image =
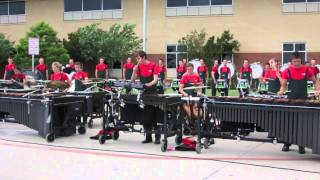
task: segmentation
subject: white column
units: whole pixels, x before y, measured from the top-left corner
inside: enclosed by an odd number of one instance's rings
[[[147,47],[147,0],[143,0],[143,50],[146,51]]]

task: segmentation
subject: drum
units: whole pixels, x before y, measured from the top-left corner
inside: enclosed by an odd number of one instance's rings
[[[240,79],[238,80],[237,89],[249,89],[249,83],[247,79]]]
[[[261,78],[261,77],[263,73],[263,68],[261,64],[259,63],[261,62],[254,62],[256,63],[252,63],[250,66],[252,70],[252,77],[253,79],[257,79]]]
[[[228,61],[227,65],[229,68],[230,69],[231,77],[235,74],[235,65],[233,63],[229,62]],[[220,70],[223,66],[223,64],[221,64],[218,69],[218,73],[220,74]]]
[[[258,90],[260,93],[264,93],[268,92],[268,83],[260,83],[258,89]]]
[[[314,86],[313,81],[308,81],[307,83],[308,89],[307,87],[308,93],[314,93]]]
[[[157,88],[163,88],[163,82],[161,78],[159,78],[157,82],[157,86],[156,84]]]
[[[223,79],[219,79],[218,81],[217,79],[216,89],[227,89],[228,87],[228,85],[227,80]]]
[[[179,88],[180,79],[173,79],[171,84],[171,88],[175,91],[177,91]]]

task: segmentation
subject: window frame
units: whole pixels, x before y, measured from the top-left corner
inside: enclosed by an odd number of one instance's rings
[[[167,43],[165,47],[166,49],[166,67],[169,69],[176,69],[178,65],[178,59],[179,61],[178,55],[181,54],[186,54],[186,59],[188,59],[188,52],[186,51],[187,52],[182,52],[178,51],[178,46],[183,44],[175,43]],[[167,58],[168,54],[172,54],[176,55],[175,68],[168,67],[168,60]],[[175,52],[168,52],[167,49],[168,46],[175,46]]]
[[[198,7],[207,7],[211,6],[209,7],[214,6],[233,6],[234,4],[234,0],[232,0],[232,3],[231,4],[217,5],[213,5],[211,4],[211,0],[209,0],[209,5],[192,6],[189,5],[189,0],[187,0],[187,6],[180,6],[172,7],[168,7],[168,2],[167,2],[168,0],[165,1],[166,5],[166,8],[185,8],[192,7],[190,8],[195,7],[195,8]]]
[[[318,2],[308,2],[308,0],[305,0],[305,2],[293,2],[287,3],[283,1],[285,0],[282,0],[282,4],[284,5],[285,3],[285,5],[290,4],[301,4],[314,3],[320,3],[320,1]]]
[[[109,9],[105,10],[104,7],[104,0],[100,0],[101,2],[101,9],[99,10],[84,10],[84,5],[83,0],[81,0],[81,11],[66,11],[65,6],[65,1],[67,0],[64,0],[64,13],[80,12],[90,12],[105,11],[115,11],[120,10],[118,11],[123,11],[123,5],[124,1],[123,3],[124,0],[120,0],[121,4],[121,8],[119,9]]]
[[[9,1],[11,0],[8,0],[4,1],[0,1],[3,3],[7,3],[7,14],[5,15],[0,15],[1,16],[13,16],[26,15],[26,0],[15,0]],[[22,14],[10,14],[10,3],[14,3],[15,2],[24,2],[24,13]]]
[[[295,42],[282,42],[282,51],[281,55],[282,59],[281,60],[282,64],[284,64],[284,53],[302,52],[305,53],[304,62],[301,63],[304,63],[308,61],[307,57],[308,57],[307,53],[308,55],[308,50],[307,46],[308,47],[306,42],[304,41],[297,41]],[[284,45],[287,44],[293,44],[293,51],[284,51]],[[304,44],[305,46],[305,50],[303,51],[296,51],[296,44]]]

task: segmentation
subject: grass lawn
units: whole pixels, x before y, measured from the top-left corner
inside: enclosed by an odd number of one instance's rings
[[[230,89],[229,92],[229,96],[234,96],[239,97],[239,93],[238,90],[232,89]],[[166,88],[165,92],[166,94],[170,94],[174,92],[173,91],[172,88]],[[211,96],[211,89],[206,89],[206,94],[207,96]],[[217,90],[217,96],[220,96],[220,94]]]

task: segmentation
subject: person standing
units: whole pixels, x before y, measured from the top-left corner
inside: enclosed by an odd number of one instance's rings
[[[36,73],[38,80],[47,80],[49,79],[48,66],[45,64],[44,59],[45,58],[41,57],[39,59],[39,64],[35,67],[36,71]]]
[[[13,75],[14,75],[15,66],[13,62],[13,58],[11,57],[8,58],[8,63],[5,67],[4,78],[4,80],[11,80]]]
[[[139,51],[137,57],[138,62],[140,62],[137,67],[135,72],[132,77],[132,81],[135,81],[136,77],[138,76],[140,80],[144,87],[143,94],[146,95],[156,95],[157,93],[156,84],[158,80],[158,74],[159,74],[157,66],[154,63],[147,59],[147,54],[143,51]],[[161,135],[158,129],[156,119],[154,116],[156,112],[156,108],[150,105],[145,105],[144,110],[143,123],[142,123],[146,133],[146,137],[144,141],[142,141],[143,144],[152,142],[152,130],[156,131],[155,132],[155,144],[160,144]]]
[[[230,81],[231,83],[231,71],[229,67],[227,65],[228,61],[227,60],[223,60],[223,65],[220,69],[220,74],[219,79],[221,79],[226,81],[226,88],[222,89],[221,90],[221,95],[224,96],[228,96],[229,86]]]
[[[126,80],[130,80],[132,76],[134,65],[132,62],[132,60],[129,56],[127,59],[127,61],[123,66],[123,79]]]
[[[105,64],[105,62],[104,58],[99,58],[99,64],[96,65],[95,77],[98,79],[98,78],[101,79],[106,79],[107,81],[108,77],[108,66],[109,65]]]
[[[219,66],[219,62],[218,60],[214,60],[214,66],[213,64],[211,72],[212,82],[212,96],[216,96],[216,87],[217,81],[219,78],[219,74],[218,70]]]
[[[319,96],[319,86],[318,82],[314,76],[312,71],[308,68],[301,64],[301,57],[299,53],[298,52],[294,52],[291,57],[291,66],[285,70],[282,74],[282,78],[280,91],[278,93],[280,96],[284,94],[286,90],[287,86],[287,82],[288,84],[289,82],[288,87],[289,90],[288,99],[307,99],[308,94],[307,93],[307,82],[309,78],[314,83],[315,91],[314,90],[315,96]],[[288,152],[291,144],[289,142],[285,142],[281,151]],[[303,146],[299,146],[299,151],[300,155],[305,153],[305,149]]]
[[[158,64],[158,70],[159,74],[158,75],[158,81],[160,81],[160,84],[158,85],[157,86],[159,94],[164,94],[164,87],[167,74],[167,69],[164,65],[164,63],[163,59],[159,59]]]
[[[319,80],[319,70],[317,66],[316,67],[317,63],[316,65],[316,60],[314,59],[313,58],[310,62],[310,67],[309,68],[313,73],[316,79]]]
[[[179,62],[179,64],[177,68],[177,79],[181,79],[183,75],[186,71],[186,68],[183,62],[183,60],[179,60],[178,64]]]
[[[208,72],[208,68],[205,64],[204,59],[200,59],[200,65],[197,69],[198,74],[200,77],[203,85],[206,86],[207,84],[207,80],[209,76]],[[202,88],[202,94],[205,94],[206,92],[206,88]]]
[[[249,64],[249,61],[248,60],[244,60],[243,65],[240,70],[240,79],[244,79],[247,80],[248,84],[248,88],[246,90],[245,88],[244,96],[248,96],[249,92],[249,89],[251,83],[252,77],[252,70]],[[240,89],[239,90],[240,96],[242,96],[242,93]]]

